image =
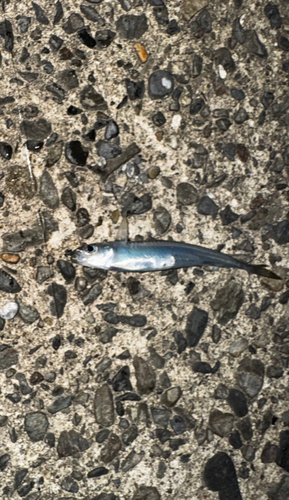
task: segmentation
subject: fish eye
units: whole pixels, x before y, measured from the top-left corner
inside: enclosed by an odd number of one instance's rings
[[[90,253],[94,251],[94,247],[91,245],[86,245],[85,250],[86,251]]]

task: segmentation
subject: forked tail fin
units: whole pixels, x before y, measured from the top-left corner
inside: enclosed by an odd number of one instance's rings
[[[281,280],[282,278],[277,275],[272,271],[267,269],[265,265],[249,265],[249,272],[250,272],[259,276],[262,276],[268,278],[277,280]]]

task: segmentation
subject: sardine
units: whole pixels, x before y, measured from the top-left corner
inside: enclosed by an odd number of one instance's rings
[[[273,272],[267,269],[265,265],[248,264],[238,260],[232,256],[200,246],[193,245],[179,242],[167,241],[141,242],[114,241],[105,243],[86,244],[72,252],[71,259],[73,262],[84,266],[106,270],[124,272],[148,272],[165,270],[179,268],[185,268],[205,265],[246,270],[248,273],[273,279],[282,279]]]

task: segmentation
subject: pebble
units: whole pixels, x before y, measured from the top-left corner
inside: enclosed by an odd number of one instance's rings
[[[53,269],[49,266],[38,266],[37,269],[36,275],[36,279],[37,283],[41,284],[53,277],[54,275]]]
[[[75,455],[77,453],[86,451],[91,445],[88,440],[84,438],[84,437],[73,429],[69,431],[63,431],[60,433],[57,445],[57,451],[59,458],[62,458]]]
[[[93,48],[96,46],[96,42],[95,40],[90,34],[87,29],[83,28],[82,29],[78,31],[77,35],[79,39],[85,46],[89,48]]]
[[[137,381],[137,387],[138,391],[142,394],[147,394],[153,391],[155,387],[156,379],[156,375],[153,369],[144,359],[139,356],[135,356],[133,359],[133,365],[135,370],[135,374]]]
[[[138,435],[138,431],[136,425],[132,425],[132,426],[127,429],[127,430],[123,432],[122,437],[122,441],[125,446],[128,446],[136,439]]]
[[[154,210],[154,214],[153,217],[155,229],[158,234],[164,234],[169,228],[171,224],[171,215],[164,207],[160,206]]]
[[[16,315],[18,311],[19,307],[17,303],[11,301],[2,306],[0,310],[0,317],[3,319],[8,320],[13,319]]]
[[[101,451],[100,457],[103,463],[107,464],[113,461],[117,456],[122,447],[122,444],[120,439],[118,435],[113,433],[112,433],[107,441]],[[104,431],[99,431],[102,432]]]
[[[144,64],[147,60],[148,59],[148,55],[146,49],[144,45],[140,43],[136,43],[135,45],[134,43],[134,47],[137,53],[138,57],[140,61],[140,62]]]
[[[199,197],[196,188],[191,184],[186,182],[182,182],[177,185],[177,201],[182,205],[193,205],[191,204],[197,203]]]
[[[66,22],[62,26],[64,31],[68,34],[72,34],[83,28],[84,24],[84,23],[83,19],[81,15],[76,13],[72,13],[68,18]]]
[[[269,365],[266,369],[266,376],[270,378],[279,378],[283,376],[284,372],[283,368],[281,366]]]
[[[0,144],[0,154],[2,158],[6,160],[10,160],[12,157],[13,150],[11,145],[8,143],[4,141],[1,141]]]
[[[115,417],[114,408],[114,404],[113,399],[112,392],[110,388],[107,383],[96,389],[94,403],[94,408],[95,422],[104,427],[110,427],[114,422]]]
[[[239,217],[239,215],[232,211],[231,207],[228,204],[224,209],[220,211],[220,215],[222,222],[223,226],[228,225],[236,221]]]
[[[145,194],[138,198],[134,193],[130,193],[123,199],[122,206],[122,212],[121,212],[123,217],[129,215],[140,215],[149,211],[152,207],[152,199],[149,194]]]
[[[229,442],[234,449],[240,449],[242,446],[243,445],[240,434],[237,430],[233,430],[229,437]]]
[[[26,138],[28,140],[37,140],[41,141],[47,138],[51,133],[51,124],[45,118],[41,118],[37,120],[23,120],[20,125],[20,129],[22,133]]]
[[[116,22],[116,26],[118,33],[120,37],[128,40],[137,39],[141,38],[141,37],[148,29],[147,19],[145,14],[139,15],[140,16],[135,15],[131,15],[127,14],[128,15],[123,15],[118,18]]]
[[[196,307],[195,306],[189,315],[188,314],[185,330],[186,335],[187,339],[187,343],[189,347],[195,347],[199,342],[206,328],[208,320],[208,313],[205,311]]]
[[[182,396],[182,392],[181,387],[177,386],[178,387],[171,387],[161,395],[161,403],[170,408],[176,405],[176,404],[181,397]]]
[[[168,425],[170,416],[170,411],[164,408],[160,408],[152,407],[151,409],[151,413],[154,423],[159,426],[165,427]]]
[[[69,210],[74,211],[76,210],[76,196],[74,192],[70,187],[65,187],[62,192],[61,199],[62,202]]]
[[[229,352],[231,356],[236,357],[240,356],[248,347],[249,343],[247,339],[245,338],[240,338],[238,339],[237,339],[230,345]]]
[[[20,259],[19,255],[4,253],[0,255],[3,261],[10,264],[14,264],[18,263],[19,259]]]
[[[149,96],[153,99],[162,99],[173,92],[174,88],[174,80],[173,76],[170,72],[163,70],[158,70],[150,75],[148,85],[148,90]]]
[[[237,417],[243,417],[248,414],[248,410],[247,401],[245,396],[240,390],[236,389],[230,389],[227,401],[231,408],[234,412]]]
[[[233,280],[228,280],[224,286],[216,292],[216,297],[209,303],[214,311],[218,311],[218,320],[220,324],[225,324],[231,319],[235,318],[244,301],[244,292],[241,284],[238,283]]]
[[[50,302],[50,306],[51,314],[56,317],[59,318],[63,315],[64,310],[67,300],[67,293],[65,287],[62,285],[53,282],[48,286],[47,290],[47,294],[51,296],[54,299]]]
[[[76,140],[77,141],[71,141],[65,145],[65,155],[67,160],[71,163],[80,166],[85,166],[87,159],[88,155],[88,151],[83,147],[80,141]]]
[[[18,298],[17,297],[17,301],[19,308],[19,315],[24,322],[28,324],[32,324],[40,318],[40,315],[37,309],[33,306],[26,305]]]
[[[281,467],[287,472],[289,472],[289,430],[285,430],[280,432],[279,439],[279,446],[277,452],[276,463]]]
[[[15,278],[6,272],[0,269],[0,290],[6,293],[17,293],[21,291],[21,287],[15,279]]]
[[[160,127],[165,124],[166,120],[166,119],[162,112],[160,111],[157,112],[157,113],[152,116],[152,120],[155,126]]]
[[[96,48],[101,49],[99,50],[105,49],[111,44],[115,37],[116,33],[108,29],[104,29],[106,30],[96,31],[95,38],[96,44]]]
[[[192,101],[190,107],[190,114],[194,116],[195,115],[199,113],[204,107],[205,105],[205,101],[202,99],[204,98],[197,98],[193,100]]]
[[[34,442],[42,441],[44,438],[49,426],[49,422],[46,414],[40,411],[33,411],[35,412],[30,412],[25,415],[24,422],[24,428],[27,433],[30,440]]]
[[[130,370],[128,366],[123,366],[118,372],[112,379],[112,384],[113,390],[118,392],[121,391],[129,391],[133,390],[133,388],[130,381]]]
[[[243,90],[242,89],[238,89],[235,87],[234,86],[231,90],[231,95],[234,99],[238,101],[243,101],[241,100],[245,99],[245,94]]]
[[[32,5],[34,9],[36,16],[37,21],[42,24],[45,25],[49,25],[49,21],[44,11],[40,5],[34,2],[32,2]]]
[[[199,213],[203,215],[210,215],[214,218],[216,217],[219,210],[219,208],[215,203],[209,196],[205,195],[198,201],[197,208],[198,213]]]
[[[263,385],[264,375],[264,365],[260,360],[256,359],[251,359],[246,357],[241,361],[239,365],[235,376],[239,386],[248,397],[252,398],[258,395],[261,390]]]
[[[121,464],[121,468],[124,473],[128,472],[130,470],[135,467],[140,463],[144,456],[144,452],[142,450],[140,453],[136,453],[133,449],[122,462]],[[148,487],[148,490],[153,490],[157,488]],[[146,498],[145,496],[144,499]]]
[[[109,141],[110,140],[113,138],[117,137],[119,134],[119,128],[117,124],[114,120],[110,120],[107,125],[106,127],[105,134],[105,140]]]
[[[205,484],[210,490],[219,492],[219,498],[221,499],[230,498],[236,500],[243,500],[239,489],[235,467],[233,461],[226,452],[218,452],[211,458],[206,463],[204,471],[204,480]]]
[[[98,155],[106,159],[114,158],[118,156],[122,153],[122,150],[117,144],[106,142],[102,140],[98,142],[97,147],[97,151]]]
[[[54,145],[49,147],[49,148],[45,161],[45,167],[48,168],[52,167],[54,164],[58,162],[62,155],[63,147],[63,141],[59,141]]]
[[[72,282],[75,277],[75,268],[72,263],[62,259],[58,259],[60,260],[57,260],[57,266],[61,273],[63,277],[67,282]]]
[[[55,185],[51,176],[47,170],[45,170],[42,175],[40,179],[40,192],[39,194],[42,201],[48,208],[54,209],[58,208],[59,204],[59,198],[57,189]]]
[[[266,48],[262,42],[260,40],[255,30],[246,30],[244,33],[244,46],[249,53],[253,55],[256,55],[260,57],[267,57],[268,53]]]
[[[232,430],[234,421],[234,417],[232,414],[228,413],[224,413],[216,409],[215,409],[210,412],[209,421],[209,426],[213,433],[216,434],[221,437],[228,437],[230,434]]]
[[[73,397],[71,396],[67,396],[65,397],[61,397],[55,400],[47,409],[49,413],[53,415],[60,411],[61,411],[71,406],[72,401]]]
[[[101,295],[102,291],[102,287],[97,283],[93,285],[88,289],[86,289],[83,296],[82,297],[83,304],[86,306],[91,304]]]
[[[238,109],[238,111],[234,113],[233,117],[236,124],[238,124],[238,125],[243,123],[250,118],[246,110],[242,107]]]
[[[101,95],[97,92],[96,91],[92,85],[87,85],[81,90],[80,95],[80,102],[83,108],[87,110],[104,111],[108,110],[107,109],[107,105],[105,101]]]
[[[170,424],[173,430],[176,435],[183,434],[185,431],[186,433],[186,426],[184,421],[181,416],[176,415],[170,420]]]

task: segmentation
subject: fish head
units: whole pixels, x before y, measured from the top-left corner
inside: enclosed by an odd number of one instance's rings
[[[83,244],[82,246],[73,251],[72,250],[71,257],[70,257],[72,262],[78,264],[85,266],[91,267],[92,256],[93,257],[97,256],[98,252],[99,252],[99,248],[97,245],[93,244]]]

